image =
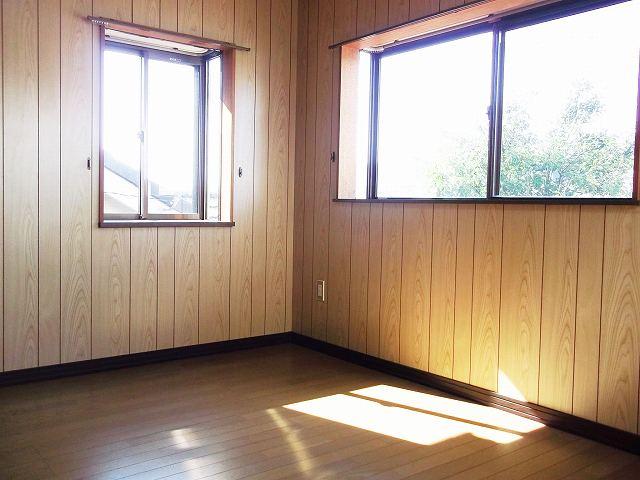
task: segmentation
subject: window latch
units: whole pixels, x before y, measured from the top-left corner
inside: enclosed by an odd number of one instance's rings
[[[145,134],[143,130],[142,130],[138,132],[137,136],[140,142],[144,142],[145,136]]]
[[[87,157],[87,170],[91,170],[91,157]]]
[[[336,159],[336,154],[335,152],[331,152],[331,162],[334,163],[335,163]]]

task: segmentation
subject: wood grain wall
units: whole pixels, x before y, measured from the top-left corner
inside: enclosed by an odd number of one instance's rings
[[[297,18],[297,0],[3,0],[0,9],[0,100],[1,232],[3,260],[0,265],[3,326],[0,330],[0,370],[12,370],[287,331],[292,321],[293,240],[294,136],[288,125],[295,125]],[[252,51],[238,54],[235,93],[235,170],[242,165],[243,177],[234,179],[235,228],[172,228],[98,229],[98,208],[99,54],[98,31],[86,19],[87,15],[103,16],[248,45]],[[93,157],[94,169],[87,170],[87,157]]]
[[[437,204],[355,204],[330,202],[335,195],[337,166],[329,159],[336,146],[338,85],[338,56],[327,45],[461,4],[455,0],[304,0],[299,3],[301,35],[298,54],[298,86],[296,156],[295,266],[293,286],[294,330],[332,343],[377,356],[633,432],[639,429],[640,325],[640,206],[580,206]],[[327,300],[325,304],[314,299],[314,280],[327,280]]]

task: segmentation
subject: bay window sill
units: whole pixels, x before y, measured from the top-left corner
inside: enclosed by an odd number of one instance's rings
[[[231,227],[235,226],[235,222],[212,221],[206,220],[104,220],[99,222],[99,228],[133,228],[178,227]]]

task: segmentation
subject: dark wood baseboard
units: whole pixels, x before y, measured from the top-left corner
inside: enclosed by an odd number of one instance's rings
[[[233,351],[274,345],[291,342],[291,332],[284,333],[189,346],[97,359],[5,372],[0,373],[0,387],[35,381],[48,380],[63,377],[79,375],[166,361],[202,356]]]
[[[514,400],[485,389],[392,362],[334,345],[293,332],[292,341],[296,344],[375,370],[412,381],[480,404],[493,407],[540,422],[546,425],[581,436],[640,455],[640,436],[572,415],[531,403]]]

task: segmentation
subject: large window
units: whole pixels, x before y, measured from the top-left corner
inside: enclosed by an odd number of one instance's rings
[[[341,132],[341,183],[366,184],[366,188],[339,189],[343,198],[419,198],[462,199],[466,198],[583,199],[633,199],[636,195],[638,97],[640,38],[640,0],[617,2],[567,2],[506,17],[496,22],[480,24],[414,41],[406,41],[360,52],[371,66],[365,80],[358,79],[357,91],[371,91],[370,105],[355,104],[351,115],[369,128],[368,155],[353,156],[355,167],[349,166],[350,158],[342,162],[344,136]]]
[[[198,220],[221,221],[223,216],[221,207],[222,157],[222,52],[216,51],[193,55],[107,41],[103,52],[102,175],[103,194],[102,203],[104,220]]]

